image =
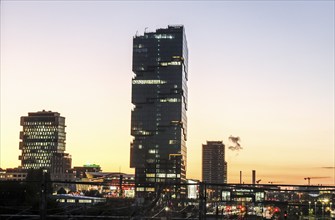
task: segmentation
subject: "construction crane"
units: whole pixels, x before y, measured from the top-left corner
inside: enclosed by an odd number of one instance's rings
[[[305,177],[304,180],[308,180],[308,185],[310,185],[310,180],[313,179],[317,179],[326,178],[330,178],[328,177]]]

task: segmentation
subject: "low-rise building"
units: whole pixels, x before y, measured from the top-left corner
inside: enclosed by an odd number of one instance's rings
[[[90,190],[92,189],[97,190],[105,197],[135,197],[135,174],[129,174],[117,172],[86,172],[85,175],[87,177],[81,180],[87,182],[92,182],[92,185],[82,184],[78,185],[77,187],[79,191]],[[93,184],[95,183],[102,183],[100,184]]]
[[[8,180],[21,181],[25,180],[27,176],[27,170],[23,170],[23,169],[19,167],[17,168],[7,168],[6,170],[2,169],[0,171],[0,181]]]

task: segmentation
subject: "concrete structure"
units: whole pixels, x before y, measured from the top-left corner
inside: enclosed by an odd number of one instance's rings
[[[71,169],[72,158],[71,157],[68,153],[54,153],[51,159],[51,164],[52,164],[50,172],[51,174],[51,179],[56,180],[62,180],[69,181],[73,181],[75,176],[74,175],[73,171]]]
[[[22,130],[20,133],[20,138],[21,140],[19,149],[23,152],[19,157],[21,161],[21,166],[23,170],[34,169],[43,169],[50,173],[51,180],[56,181],[73,181],[75,180],[73,171],[71,169],[72,157],[67,153],[65,153],[66,144],[65,142],[66,138],[65,125],[65,117],[60,116],[58,112],[47,111],[43,110],[43,111],[28,113],[28,116],[21,117],[21,122]],[[53,186],[57,189],[61,187],[70,187],[68,184],[56,184]]]
[[[227,164],[225,160],[225,145],[221,142],[223,141],[207,141],[207,144],[203,144],[202,147],[202,179],[204,182],[211,183],[217,183],[221,184],[223,183],[227,183]]]
[[[22,155],[18,157],[21,162],[22,169],[31,169],[29,168],[37,169],[41,168],[44,169],[51,170],[52,164],[52,158],[55,153],[64,153],[65,149],[65,118],[61,116],[56,112],[46,111],[45,110],[38,112],[30,113],[26,116],[21,117],[21,123],[20,123],[23,128],[19,135],[21,140],[19,149],[22,151]]]
[[[6,170],[2,169],[0,169],[0,181],[11,180],[18,181],[22,181],[26,179],[27,175],[27,170],[24,170],[20,168],[7,168]]]

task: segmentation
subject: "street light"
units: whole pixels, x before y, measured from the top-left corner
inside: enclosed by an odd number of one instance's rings
[[[311,207],[311,201],[307,202],[309,203],[308,214],[310,220],[311,209],[310,205]]]
[[[316,208],[317,202],[315,201],[314,204],[315,206],[314,213],[316,219]]]
[[[329,213],[331,219],[332,213],[331,215],[332,211],[332,202],[330,202],[329,209]]]
[[[324,202],[322,202],[322,218],[324,218]]]

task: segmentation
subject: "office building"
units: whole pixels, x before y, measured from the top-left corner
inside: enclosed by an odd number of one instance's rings
[[[51,170],[54,173],[61,173],[65,171],[63,170],[67,170],[71,169],[72,160],[71,155],[70,155],[67,153],[54,153],[51,159],[51,165],[52,163]]]
[[[202,178],[203,182],[212,183],[217,183],[221,184],[223,183],[227,183],[227,164],[225,160],[225,145],[221,142],[223,141],[207,141],[207,144],[203,144],[202,147]]]
[[[51,169],[50,171],[52,180],[57,180],[74,181],[75,179],[75,173],[73,169],[71,168],[72,160],[71,155],[70,155],[67,153],[54,153],[51,159]]]
[[[43,110],[43,111],[28,113],[28,116],[21,117],[21,122],[22,130],[20,133],[20,138],[21,140],[19,148],[22,152],[19,158],[21,161],[21,166],[24,170],[32,168],[33,169],[40,169],[40,168],[57,173],[62,172],[58,169],[71,169],[71,157],[65,153],[65,141],[66,137],[65,128],[65,118],[56,112],[47,111]]]
[[[25,180],[27,176],[27,170],[24,170],[20,168],[8,168],[5,170],[0,168],[0,181],[8,180],[21,181]]]
[[[131,134],[133,138],[131,145],[131,153],[130,166],[135,169],[135,180],[137,192],[150,192],[155,190],[150,184],[159,183],[180,183],[186,181],[186,170],[187,150],[186,146],[187,134],[187,119],[186,115],[187,107],[188,54],[187,43],[185,34],[185,30],[183,26],[168,26],[168,28],[158,29],[154,32],[146,32],[140,36],[135,36],[133,40],[133,59],[132,68],[134,75],[132,82],[132,99],[133,109],[131,113]],[[175,195],[181,195],[183,191]]]

